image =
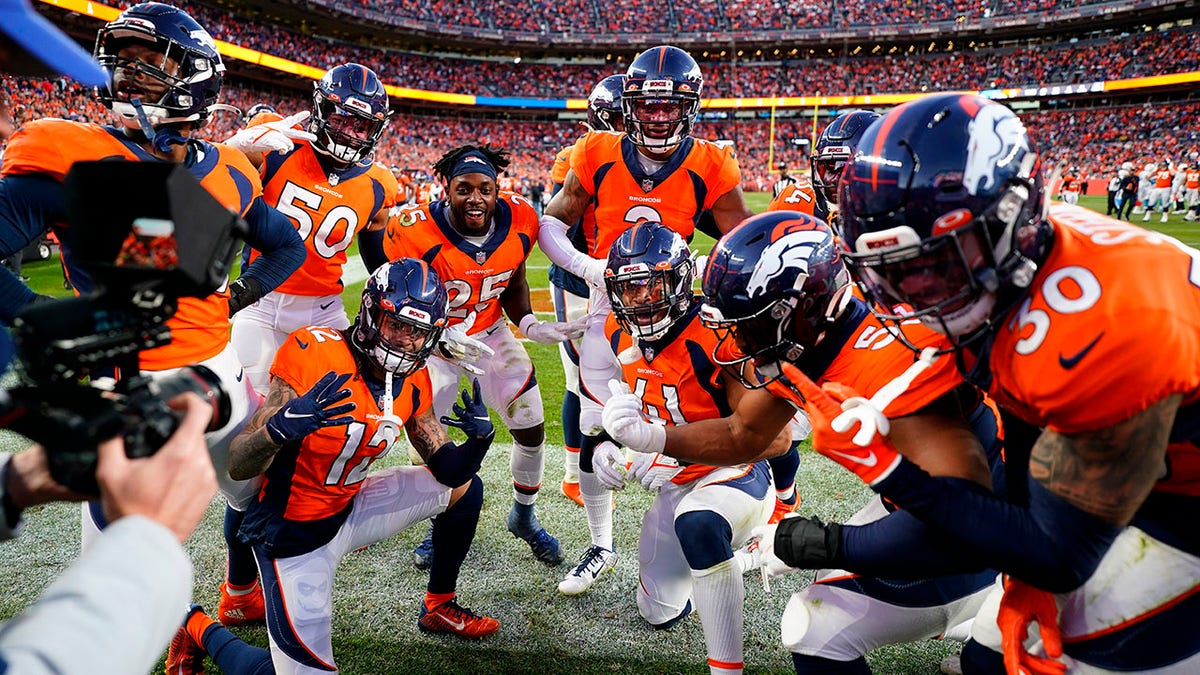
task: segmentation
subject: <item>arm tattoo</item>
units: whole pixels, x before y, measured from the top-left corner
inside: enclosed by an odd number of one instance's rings
[[[411,419],[406,423],[405,428],[410,444],[415,448],[423,460],[427,460],[436,450],[450,440],[446,431],[430,411],[425,412]]]
[[[261,474],[267,469],[281,446],[276,444],[265,429],[267,421],[291,400],[297,397],[296,393],[282,378],[272,378],[269,391],[264,402],[251,418],[245,427],[231,443],[229,453],[229,472],[234,479],[244,479]]]
[[[1030,460],[1030,475],[1049,490],[1084,511],[1114,525],[1128,524],[1161,475],[1169,433],[1181,396],[1173,395],[1156,403],[1125,421],[1099,430],[1068,436],[1048,430],[1044,431],[1033,448]]]

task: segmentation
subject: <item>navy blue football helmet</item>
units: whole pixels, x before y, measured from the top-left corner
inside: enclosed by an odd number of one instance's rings
[[[419,370],[437,345],[447,324],[448,310],[448,296],[441,280],[425,262],[415,259],[403,258],[379,267],[367,281],[363,291],[360,311],[350,331],[351,343],[357,350],[382,369],[403,377]]]
[[[277,113],[276,109],[270,104],[260,102],[248,108],[244,115],[244,120],[248,122],[260,114],[265,113]]]
[[[843,177],[840,192],[842,227],[849,262],[868,296],[877,304],[876,313],[886,321],[898,322],[913,316],[962,345],[983,335],[995,315],[1007,310],[1031,281],[1052,236],[1045,217],[1043,180],[1039,156],[1021,120],[1009,108],[976,95],[948,94],[925,97],[895,108],[866,132]]]
[[[310,122],[310,130],[317,138],[313,145],[318,150],[348,164],[354,164],[370,158],[383,133],[390,115],[388,96],[380,79],[371,69],[356,63],[348,63],[331,68],[315,85],[314,98],[314,112]]]
[[[590,94],[587,100],[587,127],[594,131],[624,131],[624,117],[622,109],[622,94],[627,76],[621,74],[607,76],[597,84]]]
[[[660,222],[644,222],[635,225],[623,233],[610,249],[605,277],[606,287],[617,323],[629,334],[643,340],[656,340],[664,336],[675,323],[687,313],[693,297],[692,286],[695,274],[691,253],[683,237]]]
[[[208,32],[185,11],[162,3],[148,2],[130,7],[99,30],[94,49],[94,58],[109,71],[110,81],[107,89],[96,88],[96,96],[103,105],[118,114],[127,128],[139,128],[138,113],[132,102],[136,97],[151,127],[182,122],[195,122],[198,128],[207,121],[212,106],[217,104],[225,69],[215,44]],[[148,54],[135,59],[119,55],[121,51],[134,46],[149,47],[156,56],[147,62]]]
[[[881,117],[879,113],[863,110],[853,110],[838,115],[824,128],[817,141],[810,157],[810,163],[813,187],[817,195],[828,203],[838,204],[837,189],[845,165],[855,151],[864,132],[873,122]]]
[[[678,145],[691,135],[694,122],[699,111],[703,80],[699,66],[687,52],[673,46],[657,46],[643,52],[632,61],[628,69],[621,102],[625,120],[626,133],[633,143],[652,151],[664,152]]]
[[[850,277],[830,228],[818,218],[794,211],[772,211],[749,218],[722,237],[711,253],[703,279],[704,302],[700,315],[703,323],[721,336],[713,354],[714,360],[729,369],[746,387],[759,388],[781,376],[781,362],[794,362],[821,341],[827,331],[851,300]]]

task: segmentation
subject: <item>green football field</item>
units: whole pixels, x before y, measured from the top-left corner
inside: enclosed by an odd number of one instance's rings
[[[636,541],[640,519],[652,497],[636,485],[615,494],[616,547],[622,559],[614,571],[581,597],[570,598],[557,593],[555,586],[589,542],[583,510],[557,492],[563,469],[562,432],[559,409],[563,394],[563,379],[556,348],[526,343],[536,366],[546,409],[547,467],[537,511],[544,526],[561,541],[567,561],[553,570],[533,560],[525,544],[508,534],[503,521],[512,502],[508,464],[509,438],[497,421],[498,436],[481,474],[487,487],[480,529],[461,576],[458,597],[463,604],[500,619],[501,632],[477,643],[420,634],[415,626],[427,576],[412,566],[411,551],[425,533],[420,525],[347,558],[338,570],[334,593],[334,648],[339,668],[346,673],[588,673],[708,673],[700,621],[694,614],[669,631],[653,632],[638,616],[633,594],[637,586]],[[51,505],[27,511],[24,535],[0,548],[8,591],[0,597],[0,618],[20,612],[77,555],[79,543],[78,506]],[[790,595],[812,581],[812,573],[800,573],[772,581],[769,594],[754,574],[746,578],[745,657],[747,673],[792,673],[790,657],[779,641],[779,619]],[[870,493],[854,476],[807,450],[803,455],[797,485],[804,499],[800,512],[834,520],[847,518],[869,499]],[[196,568],[195,600],[214,610],[225,563],[221,530],[224,504],[215,499],[203,523],[187,544]],[[878,649],[867,656],[875,673],[900,675],[937,673],[940,660],[957,651],[958,645],[933,640]],[[25,266],[33,288],[43,294],[64,295],[57,258]],[[1200,227],[1173,215],[1165,225],[1147,223],[1193,246],[1200,246]],[[547,260],[536,250],[528,262],[531,287],[545,295]],[[234,629],[252,644],[267,645],[265,628]],[[409,462],[403,447],[375,464],[380,468]],[[361,286],[361,281],[346,288],[346,304],[353,316]],[[24,446],[18,437],[0,435],[0,449],[11,450]],[[765,208],[769,196],[749,193],[747,200],[756,212]],[[1083,205],[1103,211],[1104,197],[1084,197]],[[701,236],[695,247],[707,251],[712,242]],[[209,662],[208,673],[221,672]]]

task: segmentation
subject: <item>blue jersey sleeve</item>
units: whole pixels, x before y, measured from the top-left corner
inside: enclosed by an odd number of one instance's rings
[[[0,181],[0,259],[6,258],[19,252],[45,232],[51,224],[64,220],[62,184],[49,176],[33,174],[7,176]],[[17,313],[36,295],[6,268],[0,272],[0,322],[10,324]]]

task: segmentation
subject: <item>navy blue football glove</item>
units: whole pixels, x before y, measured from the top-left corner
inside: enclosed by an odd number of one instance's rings
[[[461,391],[462,404],[455,403],[452,408],[454,416],[442,416],[440,420],[442,424],[459,428],[465,432],[470,439],[491,439],[494,435],[494,429],[488,410],[482,399],[480,382],[477,378],[473,378],[473,388],[471,392],[465,390]]]
[[[272,416],[266,425],[267,432],[273,441],[278,444],[299,440],[323,427],[349,424],[355,420],[349,413],[357,408],[353,402],[342,405],[334,405],[351,396],[351,391],[341,387],[352,375],[329,371],[307,393],[291,400]]]

